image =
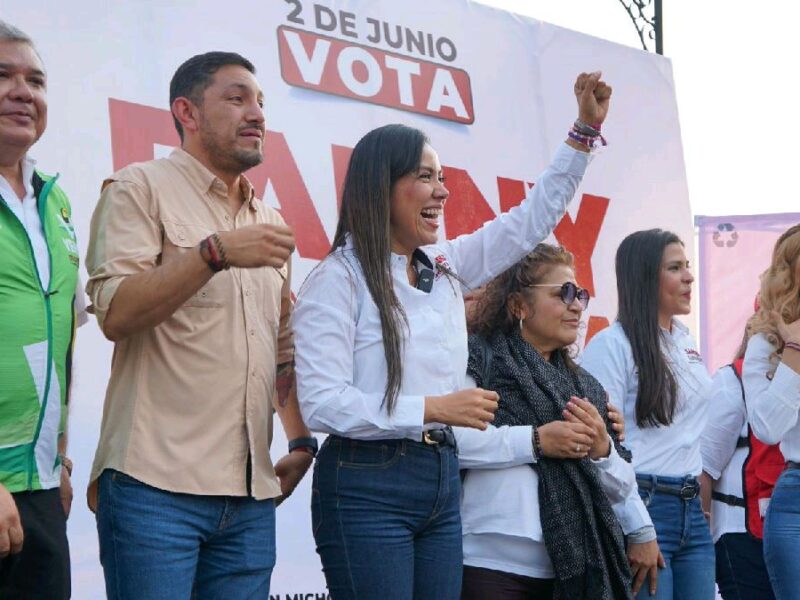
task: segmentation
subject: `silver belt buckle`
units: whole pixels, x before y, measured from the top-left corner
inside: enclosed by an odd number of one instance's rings
[[[423,442],[429,445],[439,445],[439,442],[438,442],[434,440],[430,437],[429,430],[427,430],[423,432]]]

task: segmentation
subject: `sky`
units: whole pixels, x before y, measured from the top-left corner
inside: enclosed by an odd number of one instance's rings
[[[769,3],[709,0],[672,0],[663,2],[664,54],[672,61],[691,204],[693,215],[726,215],[800,212],[793,176],[798,167],[794,154],[800,128],[798,54],[793,28],[800,17],[800,4],[786,0]],[[479,0],[486,4],[626,45],[642,48],[638,35],[620,0]]]

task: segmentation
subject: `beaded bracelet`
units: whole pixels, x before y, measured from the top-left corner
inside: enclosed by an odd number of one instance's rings
[[[221,240],[216,232],[210,236],[212,241],[218,252],[221,262],[223,269],[228,270],[231,266],[227,258],[225,250]]]
[[[535,426],[532,428],[533,442],[533,446],[534,456],[537,460],[543,456],[541,443],[538,430]]]
[[[568,133],[568,137],[574,141],[583,145],[591,149],[594,149],[601,146],[607,146],[607,141],[599,132],[595,135],[587,135],[579,130],[574,124]]]
[[[590,125],[578,119],[574,122],[574,128],[580,133],[587,136],[592,137],[596,137],[601,135],[601,124]]]

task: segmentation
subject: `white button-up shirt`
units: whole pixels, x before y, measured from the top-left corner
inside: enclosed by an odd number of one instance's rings
[[[800,462],[800,423],[798,419],[800,412],[800,374],[780,362],[775,366],[777,359],[770,358],[776,349],[763,334],[756,334],[751,337],[748,343],[743,368],[743,380],[747,401],[748,419],[756,436],[766,444],[780,443],[780,449],[786,460]]]
[[[713,378],[713,389],[709,404],[708,419],[701,441],[701,451],[703,463],[703,470],[715,480],[714,490],[723,494],[743,498],[742,477],[742,467],[749,450],[745,447],[736,448],[739,437],[747,437],[748,432],[745,403],[742,393],[742,386],[732,367],[724,366],[717,371]],[[713,504],[711,526],[712,535],[715,543],[723,534],[745,532],[745,509],[714,500]]]
[[[696,347],[696,343],[686,327],[673,319],[671,331],[661,330],[661,348],[676,379],[677,403],[672,424],[665,426],[639,428],[636,422],[635,411],[638,388],[638,375],[630,344],[620,324],[616,322],[593,337],[583,353],[581,365],[603,385],[613,403],[622,405],[626,426],[626,444],[632,451],[634,469],[638,473],[677,477],[688,475],[699,476],[702,470],[700,444],[702,433],[705,427],[708,402],[711,392],[711,379]]]
[[[47,243],[44,233],[32,182],[36,162],[31,158],[26,156],[22,160],[22,174],[25,191],[25,196],[20,199],[14,191],[4,176],[0,175],[0,195],[25,229],[31,244],[41,286],[43,290],[48,290],[50,278],[50,261]]]
[[[402,353],[403,373],[400,392],[391,416],[383,405],[387,374],[379,314],[366,285],[361,267],[349,243],[322,261],[310,274],[300,290],[293,318],[295,341],[298,396],[303,417],[311,430],[360,439],[405,438],[420,441],[424,430],[424,397],[447,394],[464,388],[468,355],[464,303],[459,283],[438,270],[430,294],[409,285],[405,256],[390,256],[394,289],[408,320]],[[513,265],[551,233],[576,191],[591,157],[563,144],[550,165],[520,205],[490,221],[471,234],[420,249],[434,262],[442,262],[458,274],[469,287],[476,288]]]

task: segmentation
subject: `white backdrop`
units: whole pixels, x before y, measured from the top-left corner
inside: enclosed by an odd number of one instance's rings
[[[390,122],[402,122],[426,130],[448,171],[450,194],[444,222],[448,237],[470,229],[522,199],[524,181],[531,182],[542,171],[576,115],[572,86],[576,73],[601,69],[614,88],[611,113],[604,130],[610,145],[595,161],[555,238],[577,254],[579,283],[593,290],[589,327],[591,332],[615,317],[614,252],[621,238],[632,230],[658,226],[676,231],[691,248],[693,236],[671,65],[667,59],[487,7],[468,0],[315,0],[228,0],[108,2],[99,0],[18,2],[0,1],[0,15],[34,37],[48,69],[50,114],[48,130],[32,152],[45,172],[61,172],[60,182],[72,199],[81,250],[85,252],[89,221],[103,178],[128,162],[164,155],[177,141],[168,112],[168,85],[175,68],[189,56],[211,50],[235,50],[254,61],[266,97],[267,161],[251,174],[260,196],[280,210],[297,232],[294,290],[326,250],[335,228],[337,187],[350,149],[368,129]],[[92,321],[79,331],[70,423],[70,451],[75,461],[76,500],[69,526],[73,565],[75,599],[104,598],[93,517],[85,507],[84,494],[98,432],[112,348]],[[325,586],[311,538],[308,477],[278,512],[279,557],[273,580],[273,598],[325,598]],[[276,430],[275,455],[284,453],[285,437]]]

